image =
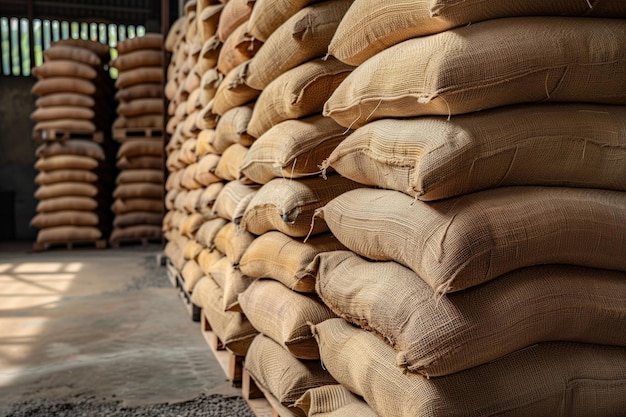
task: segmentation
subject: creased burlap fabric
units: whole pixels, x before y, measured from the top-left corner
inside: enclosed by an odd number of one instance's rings
[[[248,26],[248,32],[256,38],[265,42],[272,33],[292,16],[302,9],[310,4],[315,3],[315,0],[257,0],[250,16]]]
[[[323,208],[323,218],[334,235],[348,248],[358,254],[374,260],[394,260],[412,269],[433,288],[438,295],[461,290],[483,283],[518,268],[546,263],[557,263],[626,271],[626,224],[624,220],[626,193],[602,190],[550,187],[505,187],[429,203],[417,201],[400,192],[387,190],[359,189],[347,192],[334,199]]]
[[[229,222],[219,230],[214,240],[215,247],[220,251],[225,254],[229,261],[234,265],[238,265],[241,258],[251,244],[255,240],[255,236],[245,230],[241,229],[233,222]]]
[[[626,384],[626,349],[595,345],[568,343],[548,343],[535,345],[485,365],[447,376],[428,379],[416,374],[404,374],[395,364],[395,351],[374,334],[354,327],[342,319],[331,319],[316,326],[322,361],[332,376],[349,390],[363,397],[380,416],[407,417],[474,417],[490,415],[513,417],[533,416],[550,417],[621,417],[626,407],[626,397],[622,395]]]
[[[370,417],[379,417],[367,404],[364,400],[351,392],[341,385],[336,385],[328,385],[310,389],[301,397],[296,401],[295,405],[306,413],[307,417],[343,417],[347,416]]]
[[[221,217],[230,221],[234,221],[238,222],[243,215],[249,203],[260,190],[260,185],[247,185],[237,181],[229,181],[222,189],[217,197],[213,206],[214,213]]]

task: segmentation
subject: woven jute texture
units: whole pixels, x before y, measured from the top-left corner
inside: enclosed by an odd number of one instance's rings
[[[160,225],[162,222],[163,216],[160,212],[144,211],[135,211],[116,215],[112,226],[120,228],[133,226],[143,224]]]
[[[93,241],[101,238],[102,234],[98,228],[90,226],[58,226],[56,227],[51,227],[39,230],[37,237],[37,243],[44,243],[71,242],[76,241]]]
[[[47,158],[55,156],[61,156],[65,155],[70,156],[84,156],[100,160],[105,160],[105,155],[101,146],[95,142],[83,140],[75,140],[71,139],[62,142],[58,141],[48,143],[40,145],[36,150],[36,156],[40,158]],[[42,168],[38,170],[47,170]]]
[[[217,234],[228,222],[228,220],[221,218],[217,218],[204,221],[197,231],[195,235],[195,240],[209,250],[214,248],[214,240]]]
[[[246,105],[233,108],[228,111],[218,120],[212,145],[219,153],[223,153],[230,145],[237,143],[245,146],[249,146],[253,143],[253,139],[247,132],[247,127],[252,115],[253,105]]]
[[[198,202],[198,211],[202,214],[205,219],[209,219],[213,218],[217,216],[213,210],[213,206],[217,197],[223,188],[225,183],[220,182],[218,183],[214,183],[203,189],[203,190]]]
[[[98,175],[88,170],[72,169],[63,169],[59,170],[38,173],[35,179],[35,184],[42,185],[66,182],[78,182],[93,183],[98,180]]]
[[[255,141],[250,148],[240,167],[241,174],[247,178],[257,183],[264,184],[275,178],[299,178],[316,175],[321,172],[320,165],[343,140],[347,137],[348,133],[344,127],[340,126],[330,118],[318,115],[296,120],[287,120],[276,124]]]
[[[315,295],[306,295],[292,291],[281,283],[271,279],[259,279],[252,283],[239,297],[241,308],[254,327],[262,333],[281,345],[295,357],[301,359],[319,359],[319,354],[317,344],[310,330],[310,324],[316,324],[337,316]]]
[[[187,261],[181,271],[181,275],[183,279],[185,288],[187,292],[193,292],[194,288],[200,279],[205,276],[204,272],[203,272],[198,264],[195,260],[192,259]]]
[[[60,119],[67,119],[90,120],[94,118],[95,114],[94,110],[84,107],[63,105],[59,106],[43,107],[38,108],[30,114],[30,119],[37,122],[50,121]]]
[[[197,190],[202,188],[204,186],[200,182],[196,180],[196,178],[198,171],[198,163],[194,162],[187,166],[183,170],[183,174],[181,178],[181,186],[188,190]]]
[[[205,275],[209,275],[209,271],[212,266],[221,259],[224,255],[217,250],[209,250],[205,248],[198,253],[196,258],[199,265]]]
[[[35,198],[39,200],[44,200],[50,198],[75,196],[94,197],[98,194],[98,188],[93,184],[82,182],[63,182],[46,185],[42,185],[38,187],[34,194]]]
[[[248,152],[248,148],[238,143],[236,143],[229,146],[224,152],[221,157],[215,170],[215,174],[219,177],[227,181],[231,181],[238,180],[241,176],[240,167]]]
[[[384,337],[397,351],[397,364],[411,372],[415,372],[431,377],[450,374],[491,361],[536,343],[548,341],[572,341],[626,347],[626,334],[620,331],[626,311],[626,283],[622,272],[561,265],[546,265],[524,268],[509,273],[487,283],[437,299],[431,287],[412,271],[394,262],[370,262],[347,250],[318,254],[319,270],[316,289],[321,298],[333,311],[347,320],[368,329],[372,329]]]
[[[372,56],[384,49],[408,39],[439,33],[454,27],[472,24],[489,19],[508,17],[535,16],[590,16],[614,18],[619,17],[626,17],[626,4],[620,0],[613,0],[590,3],[561,0],[547,2],[540,0],[519,0],[506,2],[477,0],[464,1],[450,0],[388,0],[383,2],[376,0],[355,0],[339,26],[329,48],[329,53],[342,61],[352,65],[359,65]]]
[[[75,210],[65,210],[63,211],[59,211],[47,213],[39,213],[33,217],[30,223],[31,226],[40,229],[61,226],[97,226],[99,222],[99,218],[97,214],[89,211]]]
[[[230,263],[225,256],[221,256],[213,265],[208,268],[208,274],[223,291],[226,283],[226,276],[231,267]],[[226,308],[222,307],[225,312]],[[222,302],[222,306],[225,304]]]
[[[226,42],[230,36],[237,28],[248,20],[255,4],[255,0],[230,0],[225,5],[221,13],[217,29],[217,35],[222,42]]]
[[[128,117],[139,116],[149,114],[163,114],[163,100],[160,98],[139,98],[131,101],[120,103],[117,108],[117,114]]]
[[[56,156],[44,157],[39,157],[35,163],[34,168],[39,171],[47,172],[62,169],[76,169],[91,170],[98,167],[98,160],[88,156],[72,155],[54,155]]]
[[[371,409],[363,399],[350,392],[343,386],[338,384],[336,385],[328,385],[310,389],[301,397],[296,401],[295,405],[302,410],[310,417],[343,417],[348,416],[371,417],[378,417],[378,414]]]
[[[257,0],[250,16],[248,26],[248,32],[256,38],[264,42],[268,40],[269,36],[293,15],[308,5],[316,2],[316,0]]]
[[[246,69],[249,61],[240,65],[228,73],[220,84],[217,90],[214,98],[212,102],[212,110],[215,114],[222,115],[227,111],[231,109],[245,104],[255,100],[261,92],[250,87],[245,82]]]
[[[323,385],[336,384],[336,382],[322,366],[319,360],[305,361],[297,359],[281,346],[268,337],[261,334],[254,339],[246,357],[244,365],[256,382],[265,388],[279,401],[285,406],[289,407],[309,389]],[[296,415],[305,415],[297,408],[292,408]]]
[[[590,417],[621,417],[626,406],[626,398],[623,394],[626,381],[626,349],[596,345],[568,343],[550,343],[538,344],[506,356],[496,361],[447,376],[428,379],[416,374],[404,374],[395,364],[395,351],[375,334],[354,327],[342,319],[332,319],[317,325],[315,330],[319,341],[321,358],[326,368],[346,388],[363,397],[380,416],[409,417],[419,416],[430,417],[527,416]]]
[[[626,224],[623,220],[626,203],[626,193],[602,190],[552,187],[505,187],[429,203],[418,201],[400,192],[387,190],[357,189],[339,196],[324,207],[323,217],[333,234],[349,249],[365,257],[376,260],[394,260],[412,269],[439,294],[457,291],[483,283],[515,269],[545,263],[558,263],[626,271]]]
[[[240,312],[242,311],[239,304],[238,296],[250,286],[254,279],[245,275],[230,262],[226,256],[224,256],[209,268],[209,274],[221,288],[223,292],[221,308],[225,311],[235,311]],[[259,329],[251,322],[258,331]]]
[[[79,62],[93,66],[101,65],[101,61],[97,54],[85,48],[66,45],[54,45],[44,51],[43,53],[45,61],[60,60],[67,60]]]
[[[248,350],[253,339],[258,333],[242,313],[230,311],[223,311],[222,307],[223,303],[223,291],[215,282],[211,277],[204,276],[196,285],[192,294],[192,301],[197,305],[201,307],[213,331],[224,345],[228,349],[237,355],[244,356]]]
[[[247,34],[247,22],[243,22],[240,26],[235,29],[229,36],[224,43],[219,53],[217,68],[222,74],[226,74],[239,65],[251,59],[261,47],[262,43],[254,38]]]
[[[138,225],[134,226],[128,227],[122,229],[120,228],[114,228],[110,236],[110,241],[114,242],[119,241],[148,238],[149,239],[160,239],[162,236],[162,232],[160,226],[144,225]]]
[[[220,20],[221,14],[224,8],[224,4],[211,4],[213,5],[208,5],[197,12],[196,17],[199,18],[198,25],[198,33],[203,44],[213,36],[217,36],[217,32]],[[199,1],[196,7],[200,7],[202,6]]]
[[[131,158],[137,156],[163,156],[163,146],[161,140],[145,139],[136,139],[138,140],[126,141],[120,146],[117,153],[117,158],[126,157]]]
[[[198,163],[196,171],[193,177],[195,181],[204,186],[207,186],[213,183],[221,181],[221,178],[215,174],[216,169],[220,160],[220,156],[213,154],[207,154],[202,156]]]
[[[422,200],[436,200],[485,189],[513,185],[541,185],[612,189],[626,192],[626,106],[617,106],[574,104],[539,104],[506,107],[453,117],[450,121],[442,116],[427,116],[404,120],[384,119],[369,123],[358,129],[338,145],[324,164],[333,168],[341,175],[363,184],[400,191]]]
[[[95,102],[94,98],[88,95],[77,93],[65,93],[55,93],[46,95],[38,98],[35,102],[35,107],[39,108],[42,107],[50,107],[62,105],[81,107],[88,107],[90,108],[95,106]]]
[[[324,114],[333,117],[340,125],[356,128],[371,120],[389,117],[407,117],[423,115],[454,115],[512,104],[550,101],[559,102],[587,102],[607,104],[626,104],[626,92],[622,75],[626,70],[626,49],[620,39],[626,38],[626,19],[529,17],[490,20],[434,35],[408,40],[378,53],[355,69],[336,90],[325,105]]]
[[[159,199],[133,198],[135,199],[116,199],[111,207],[111,211],[116,214],[121,214],[136,211],[141,211],[161,213],[163,212],[163,201]]]
[[[51,61],[47,61],[40,65],[33,68],[32,71],[32,75],[39,79],[54,77],[72,77],[90,80],[97,78],[97,71],[93,66],[82,63],[78,61],[64,60],[53,60]]]
[[[164,196],[163,186],[162,185],[149,182],[145,182],[141,183],[137,182],[137,183],[120,184],[115,189],[113,193],[113,197],[122,199],[131,198],[163,198]]]
[[[255,239],[255,236],[245,230],[238,228],[236,224],[231,221],[222,227],[215,237],[214,242],[216,249],[225,254],[230,262],[234,265],[238,265],[241,258],[247,249]]]
[[[257,138],[279,122],[283,121],[321,113],[325,103],[338,86],[352,71],[353,67],[344,64],[334,58],[316,59],[300,65],[282,74],[275,79],[262,91],[257,100],[248,128],[248,133]]]
[[[314,4],[299,11],[273,32],[258,51],[250,63],[246,80],[251,87],[261,90],[281,74],[295,67],[312,59],[325,56],[332,37],[343,16],[353,0],[331,0]]]
[[[324,221],[320,219],[313,222],[313,217],[315,210],[323,206],[336,197],[350,190],[360,187],[357,183],[337,175],[326,178],[311,178],[296,180],[277,178],[262,186],[249,203],[241,220],[240,226],[256,235],[260,235],[271,230],[277,230],[293,237],[304,237],[310,234],[317,234],[329,230]]]
[[[213,206],[214,213],[221,217],[230,221],[237,221],[243,216],[248,204],[259,191],[261,186],[257,185],[245,185],[238,181],[231,181],[224,186],[217,197]]]
[[[269,278],[277,280],[290,289],[295,291],[309,293],[315,292],[316,264],[312,262],[317,254],[329,251],[344,250],[345,248],[338,240],[328,233],[313,236],[304,243],[301,238],[293,238],[277,231],[270,231],[256,238],[250,245],[241,258],[239,268],[247,275],[258,278]]]
[[[150,182],[159,184],[163,184],[163,178],[164,174],[162,170],[157,170],[145,169],[143,170],[126,170],[121,172],[116,179],[116,182],[119,184],[125,183],[142,182]]]
[[[95,210],[98,206],[98,201],[89,197],[81,197],[78,196],[74,197],[57,197],[39,201],[35,210],[39,213],[43,213],[67,210],[73,210],[90,211]]]

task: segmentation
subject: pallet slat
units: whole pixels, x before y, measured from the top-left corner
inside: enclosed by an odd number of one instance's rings
[[[100,131],[92,132],[76,132],[68,130],[58,129],[49,129],[45,130],[34,130],[32,135],[34,140],[41,142],[75,139],[84,139],[93,141],[100,144],[104,143],[104,132]]]
[[[95,247],[95,249],[105,249],[107,246],[107,241],[103,239],[92,241],[77,241],[55,242],[51,242],[43,243],[37,242],[33,243],[33,250],[37,252],[55,248],[59,249],[63,249],[72,250],[76,248]]]

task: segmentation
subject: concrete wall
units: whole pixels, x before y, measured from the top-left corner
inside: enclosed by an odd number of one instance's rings
[[[35,151],[38,145],[32,138],[31,133],[34,123],[30,120],[29,115],[35,108],[34,103],[36,98],[29,92],[36,79],[30,77],[16,77],[0,75],[0,240],[35,240],[37,230],[29,227],[29,222],[35,214],[36,202],[33,194],[36,189],[34,181],[37,172],[33,167],[35,160]]]

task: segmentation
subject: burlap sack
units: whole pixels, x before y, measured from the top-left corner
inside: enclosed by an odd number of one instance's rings
[[[137,170],[127,170],[120,172],[120,173],[115,181],[119,184],[141,182],[149,182],[159,184],[163,184],[163,175],[164,175],[162,170],[146,169],[139,169]]]
[[[94,118],[95,112],[89,108],[73,106],[54,106],[50,107],[44,107],[38,108],[30,114],[30,119],[37,122],[61,119],[81,119],[90,120]]]
[[[181,184],[185,189],[192,190],[199,189],[204,186],[195,179],[198,168],[198,163],[193,163],[184,168],[182,177]]]
[[[105,160],[105,155],[103,149],[100,145],[94,142],[86,140],[71,140],[47,142],[41,145],[34,151],[39,158],[47,158],[58,155],[73,155],[84,156],[100,160]]]
[[[271,231],[261,235],[251,242],[239,262],[239,267],[244,274],[254,278],[269,278],[277,280],[290,289],[297,292],[314,293],[317,271],[317,264],[312,262],[316,255],[325,252],[342,250],[346,248],[335,238],[329,234],[323,234],[312,237],[305,242],[290,237],[280,232]]]
[[[262,42],[250,36],[247,32],[247,22],[244,22],[234,30],[223,43],[218,59],[217,68],[221,74],[226,74],[241,64],[253,58],[261,46]]]
[[[64,76],[57,76],[39,80],[35,83],[31,89],[31,93],[38,96],[43,96],[48,94],[61,93],[77,93],[87,95],[92,95],[97,91],[94,82],[86,79]]]
[[[212,145],[221,155],[229,146],[236,143],[248,147],[254,142],[254,138],[247,133],[247,127],[252,115],[253,108],[253,104],[249,104],[243,106],[235,107],[229,110],[218,120]]]
[[[202,9],[202,11],[199,15],[198,28],[198,32],[203,43],[205,42],[213,36],[217,34],[217,30],[219,23],[221,14],[223,10],[224,6],[223,4],[212,4]]]
[[[302,9],[310,4],[315,3],[315,0],[257,0],[249,18],[248,30],[251,35],[260,40],[265,42],[273,32],[277,29],[292,16]]]
[[[36,170],[45,172],[57,170],[75,169],[86,170],[92,170],[98,167],[98,161],[92,157],[77,155],[54,155],[56,156],[45,157],[41,157],[35,162],[34,167]]]
[[[196,147],[196,154],[198,161],[202,157],[210,153],[217,154],[217,153],[211,144],[213,140],[212,138],[215,134],[215,130],[211,129],[207,129],[201,131],[198,135]]]
[[[101,60],[96,53],[84,48],[65,45],[55,45],[43,51],[43,55],[46,62],[56,60],[66,60],[86,64],[94,67],[101,64]]]
[[[321,172],[320,165],[343,140],[347,137],[350,132],[329,118],[318,115],[299,120],[287,120],[279,123],[268,130],[253,143],[239,167],[242,178],[261,184],[265,184],[274,178],[299,178],[317,175]]]
[[[222,307],[224,311],[233,311],[242,312],[239,301],[238,296],[246,290],[255,279],[246,276],[238,269],[224,256],[209,269],[210,276],[216,281],[223,291]]]
[[[198,254],[196,259],[200,267],[205,275],[209,275],[209,271],[212,266],[224,256],[218,250],[210,250],[203,248]]]
[[[220,160],[219,155],[211,154],[207,154],[202,157],[199,161],[197,167],[194,177],[195,181],[199,183],[204,186],[207,186],[213,183],[221,181],[220,177],[215,174],[216,168]]]
[[[118,105],[117,110],[117,114],[127,117],[140,116],[148,114],[163,114],[164,101],[159,98],[140,98],[127,102],[123,102]]]
[[[218,39],[217,35],[215,35],[206,40],[202,47],[199,57],[198,64],[198,73],[203,74],[211,69],[216,67],[219,54],[222,44]]]
[[[162,157],[150,156],[139,156],[130,158],[125,157],[119,158],[116,163],[116,167],[121,170],[142,169],[163,169],[163,161]]]
[[[238,27],[246,22],[249,18],[255,4],[255,0],[229,0],[225,5],[219,20],[217,30],[217,34],[220,41],[225,42]]]
[[[67,93],[62,92],[58,93],[53,93],[37,98],[34,105],[39,108],[61,106],[69,106],[90,108],[95,106],[95,102],[94,98],[88,95],[77,93]]]
[[[121,184],[116,187],[113,193],[113,197],[121,199],[140,198],[163,198],[164,194],[163,185],[145,182],[143,183],[135,183]]]
[[[590,189],[547,187],[505,187],[429,203],[420,202],[398,191],[367,189],[358,189],[339,196],[324,207],[323,218],[336,237],[353,252],[374,260],[394,260],[412,269],[433,288],[438,295],[461,290],[483,283],[518,268],[546,263],[569,264],[622,271],[626,271],[626,224],[623,220],[623,209],[626,205],[626,194],[622,192]]]
[[[231,264],[238,267],[240,261],[243,255],[255,239],[255,236],[244,230],[238,228],[236,224],[231,221],[222,227],[215,237],[214,242],[215,247],[222,253],[223,253]]]
[[[299,408],[292,408],[293,403],[309,389],[325,385],[336,384],[336,382],[323,367],[320,361],[304,361],[296,359],[285,349],[268,337],[260,334],[252,342],[244,363],[245,368],[258,384],[264,388],[284,406],[289,408],[296,416],[305,416]]]
[[[34,194],[35,198],[39,200],[44,200],[50,198],[75,196],[94,197],[98,194],[98,188],[93,184],[81,182],[63,182],[59,183],[55,183],[46,185],[42,185],[38,187]]]
[[[310,389],[304,393],[302,397],[297,400],[294,405],[299,408],[309,417],[341,417],[348,416],[371,417],[379,417],[361,397],[355,395],[341,385],[327,385]]]
[[[125,71],[142,67],[162,67],[163,63],[163,55],[161,49],[142,49],[123,54],[120,54],[117,58],[110,62],[110,66],[115,68],[121,71]]]
[[[213,112],[219,115],[223,115],[227,111],[235,107],[241,106],[254,100],[262,93],[250,87],[245,82],[245,78],[247,61],[229,72],[220,84],[216,92],[213,102],[212,108]]]
[[[93,183],[99,180],[97,174],[87,170],[71,169],[63,169],[47,172],[40,172],[35,178],[35,183],[39,185],[45,185],[63,182],[76,182]]]
[[[487,364],[444,377],[428,379],[420,375],[404,374],[395,364],[395,351],[381,339],[368,331],[355,328],[342,319],[332,319],[319,324],[315,329],[319,342],[321,358],[328,371],[345,387],[363,398],[380,416],[412,417],[417,416],[450,417],[495,415],[518,416],[560,416],[577,417],[600,416],[621,416],[626,408],[626,397],[622,395],[626,378],[626,350],[621,348],[569,343],[548,343],[535,345]]]
[[[184,141],[181,147],[181,152],[178,159],[186,165],[188,165],[197,162],[196,150],[197,140],[198,139],[192,138]]]
[[[113,222],[113,226],[117,228],[122,228],[134,226],[139,225],[158,225],[162,224],[163,217],[162,213],[157,212],[145,211],[133,211],[135,212],[130,212],[116,215]]]
[[[620,272],[571,266],[547,265],[525,268],[513,271],[483,285],[436,299],[434,291],[414,272],[394,262],[368,262],[348,250],[321,254],[316,259],[319,272],[316,289],[323,301],[337,314],[349,321],[368,329],[372,329],[389,341],[397,352],[397,364],[411,372],[416,372],[428,377],[447,375],[480,365],[537,343],[552,341],[572,341],[626,347],[626,335],[618,330],[622,325],[619,318],[626,311],[624,274]]]
[[[163,89],[160,83],[142,83],[116,91],[115,98],[122,103],[144,98],[163,98]]]
[[[280,75],[289,70],[312,59],[325,56],[327,52],[328,45],[337,27],[353,0],[331,0],[311,5],[300,10],[279,27],[270,35],[251,61],[248,70],[246,81],[248,85],[262,91],[268,84]]]
[[[252,282],[249,286],[239,297],[240,306],[254,327],[263,334],[281,345],[295,357],[301,359],[319,359],[319,351],[310,329],[310,325],[335,317],[334,313],[315,295],[307,295],[295,292],[286,287],[280,282],[270,279],[260,279]]]
[[[240,167],[245,159],[248,152],[248,148],[242,145],[236,143],[229,146],[223,153],[215,169],[215,175],[220,178],[229,181],[239,180],[241,177]],[[248,184],[252,182],[242,178],[242,183]]]
[[[177,197],[180,192],[180,190],[176,189],[170,189],[166,194],[164,203],[167,210],[173,210],[174,208],[174,203]]]
[[[195,113],[195,119],[193,122],[197,128],[201,131],[206,130],[212,130],[216,127],[219,116],[213,110],[213,99],[205,107]],[[191,120],[187,120],[186,122],[191,122]]]
[[[38,122],[33,128],[33,132],[40,131],[66,131],[74,133],[93,133],[97,130],[95,125],[91,120],[71,119],[66,118],[64,119],[50,120]]]
[[[277,230],[293,237],[304,237],[310,234],[317,234],[328,231],[328,227],[323,220],[319,219],[313,223],[313,215],[315,210],[325,205],[334,198],[348,191],[359,187],[358,184],[334,174],[327,179],[319,178],[304,179],[295,181],[289,179],[277,178],[262,186],[248,205],[240,222],[241,227],[256,235],[260,235],[271,230]]]
[[[140,67],[137,68],[120,72],[118,78],[115,83],[115,87],[118,89],[126,88],[134,85],[146,83],[158,83],[163,81],[163,69],[160,67]]]
[[[491,20],[451,30],[435,35],[409,40],[384,50],[362,64],[337,88],[324,107],[324,115],[332,117],[343,126],[357,128],[372,120],[389,117],[395,118],[437,114],[448,116],[512,104],[552,101],[557,102],[588,102],[610,104],[625,104],[626,100],[622,74],[626,69],[621,40],[626,37],[626,19],[593,19],[542,17],[527,17]]]
[[[64,60],[53,60],[44,62],[43,64],[32,69],[32,75],[39,79],[54,77],[72,77],[90,80],[97,78],[97,71],[93,66],[76,61]]]
[[[134,139],[123,143],[122,143],[118,150],[117,155],[118,158],[126,157],[127,158],[131,158],[139,156],[154,156],[159,157],[163,156],[163,145],[161,140],[147,139]]]
[[[59,211],[47,213],[39,213],[31,220],[30,225],[33,227],[41,229],[62,226],[97,226],[99,222],[98,214],[89,211],[71,210],[65,210],[63,211]]]
[[[200,227],[195,235],[195,240],[206,248],[210,250],[214,249],[215,246],[214,243],[215,238],[218,233],[228,222],[227,220],[220,218],[216,218],[205,221]]]
[[[201,306],[203,311],[213,331],[218,337],[225,347],[236,355],[244,356],[248,350],[253,339],[258,333],[242,313],[229,311],[224,312],[221,308],[222,302],[222,291],[216,283],[210,277],[206,276],[201,279],[196,285],[192,296],[192,300],[196,305]]]
[[[114,128],[141,129],[147,129],[152,128],[161,129],[163,126],[163,114],[145,114],[147,115],[133,116],[119,116],[114,122],[112,126]]]
[[[218,182],[220,183],[214,183],[205,188],[204,189],[200,197],[198,211],[202,214],[205,219],[209,219],[217,217],[217,215],[213,209],[213,206],[217,197],[220,193],[224,187],[224,183]]]
[[[224,257],[226,256],[221,256],[209,269],[208,274],[223,291],[225,284],[226,275],[231,268],[231,263]],[[227,311],[228,309],[224,307],[225,303],[224,299],[224,295],[222,292],[222,305],[223,311]]]
[[[87,242],[91,242],[100,239],[102,235],[98,228],[89,226],[59,226],[57,227],[51,227],[39,230],[37,237],[37,243],[43,244],[50,243]]]
[[[98,206],[98,202],[94,198],[76,196],[74,197],[59,197],[46,199],[38,202],[36,209],[37,213],[47,213],[70,210],[87,211],[94,211]]]
[[[539,185],[613,189],[622,191],[626,190],[626,177],[621,159],[626,138],[626,107],[582,104],[540,104],[508,107],[464,115],[460,115],[448,120],[441,116],[422,117],[404,120],[384,119],[369,123],[358,129],[337,147],[324,164],[333,168],[343,176],[363,184],[400,191],[422,200],[436,200],[485,189],[513,185]],[[249,156],[260,142],[262,137],[251,148]]]
[[[185,290],[190,293],[192,293],[194,288],[200,279],[205,276],[204,272],[201,269],[198,264],[195,260],[191,259],[186,262],[181,272],[184,283]]]
[[[187,200],[187,196],[189,192],[188,190],[180,190],[180,192],[176,195],[174,204],[174,208],[178,211],[189,214],[195,211],[195,210],[191,211],[187,210],[187,206],[186,204]]]
[[[118,42],[117,46],[118,54],[123,55],[128,54],[135,51],[149,49],[161,50],[164,42],[163,35],[159,33],[146,33],[144,36],[128,39]]]
[[[352,72],[353,68],[342,63],[333,58],[313,60],[298,66],[280,75],[265,88],[256,101],[252,117],[248,126],[248,133],[257,138],[277,124],[283,121],[321,113],[325,102],[345,78]]]
[[[184,217],[184,218],[180,225],[179,229],[182,235],[190,239],[194,238],[197,232],[204,222],[204,219],[202,215],[198,213],[193,213]]]
[[[381,51],[405,40],[442,32],[455,27],[468,25],[490,19],[525,16],[573,16],[626,17],[626,7],[622,1],[616,0],[594,4],[574,3],[566,0],[546,2],[540,0],[530,1],[521,0],[506,3],[495,1],[487,2],[474,0],[459,2],[455,0],[394,0],[382,2],[375,0],[355,0],[339,26],[328,48],[329,53],[343,62],[356,66]]]
[[[184,201],[184,210],[188,213],[198,212],[199,201],[204,190],[200,187],[199,189],[191,190],[186,194]]]
[[[164,202],[160,199],[152,198],[153,199],[143,198],[133,198],[129,199],[116,199],[111,208],[112,212],[116,214],[121,214],[138,211],[160,213],[162,214]]]
[[[202,75],[201,82],[201,86],[199,96],[199,100],[202,107],[205,108],[214,97],[217,91],[218,86],[223,81],[223,76],[218,73],[216,69],[209,69]]]
[[[113,229],[110,236],[110,242],[129,241],[141,239],[160,239],[162,236],[162,232],[160,226],[144,225],[138,225],[134,226],[128,227],[121,229]]]
[[[260,189],[260,185],[247,185],[237,181],[231,181],[224,186],[217,197],[214,203],[213,208],[214,213],[220,217],[230,221],[238,222],[245,212],[247,206]]]
[[[69,38],[56,41],[50,43],[51,48],[55,48],[59,46],[67,46],[85,49],[94,53],[100,58],[102,63],[102,58],[110,56],[110,47],[107,45],[96,41],[81,39]]]

